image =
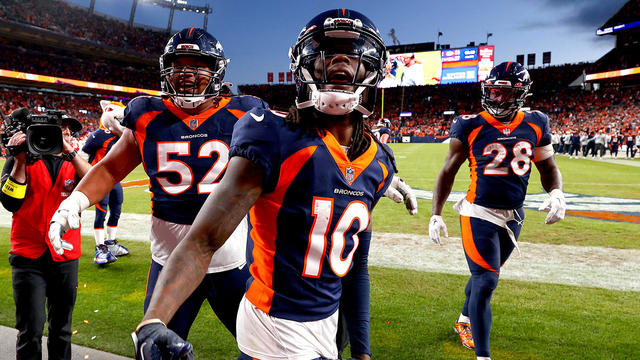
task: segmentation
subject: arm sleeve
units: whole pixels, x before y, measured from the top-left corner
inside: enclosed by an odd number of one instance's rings
[[[541,123],[541,127],[542,135],[537,147],[542,147],[551,144],[551,138],[552,136],[548,117],[543,113],[538,111],[537,113],[539,117]]]
[[[467,136],[467,132],[466,129],[468,124],[471,123],[471,120],[463,120],[461,116],[457,116],[459,117],[454,118],[451,125],[450,132],[450,137],[458,139],[464,143]]]
[[[248,159],[258,166],[263,170],[265,175],[262,186],[264,194],[275,190],[279,176],[280,164],[280,143],[278,133],[278,125],[270,115],[262,109],[257,108],[253,108],[237,121],[234,127],[230,149],[230,158],[234,156],[240,156]],[[265,120],[257,121],[253,116]]]
[[[342,283],[343,288],[341,300],[341,308],[344,314],[350,339],[351,350],[351,354],[366,354],[371,355],[370,336],[370,282],[368,270],[368,256],[371,238],[371,231],[366,231],[359,234],[360,245],[357,251],[351,271],[343,278]]]
[[[22,205],[24,201],[24,198],[18,199],[10,196],[3,191],[0,191],[0,202],[7,211],[14,212],[18,210]],[[4,189],[6,182],[10,180],[17,184],[24,185],[19,183],[10,177],[11,170],[13,169],[14,161],[14,157],[9,157],[6,161],[2,171],[1,179],[0,184],[0,189]]]
[[[123,118],[120,122],[123,126],[135,131],[136,127],[136,123],[140,115],[144,113],[148,103],[148,99],[145,97],[137,97],[128,103],[124,110],[124,114]]]

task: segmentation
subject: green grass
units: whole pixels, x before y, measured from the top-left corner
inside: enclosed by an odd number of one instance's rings
[[[637,345],[640,317],[638,309],[638,293],[589,288],[502,280],[493,298],[494,328],[492,335],[492,353],[496,359],[629,359],[640,358],[640,349]],[[371,267],[372,307],[371,330],[374,359],[475,359],[473,352],[461,347],[452,326],[464,298],[463,291],[467,278],[463,276]],[[83,237],[83,255],[80,262],[78,297],[73,316],[73,329],[78,331],[73,337],[73,343],[127,356],[134,356],[129,334],[142,317],[144,292],[150,256],[147,243],[123,241],[131,250],[131,254],[106,267],[98,267],[92,263],[93,238]],[[189,339],[195,346],[196,358],[217,359],[233,359],[238,354],[233,338],[219,322],[206,303],[191,331]],[[0,305],[0,325],[14,326],[14,306],[11,288],[11,270],[7,261],[1,261],[0,267]],[[8,229],[0,227],[0,254],[9,250]]]
[[[494,319],[492,338],[492,355],[497,359],[640,359],[640,327],[640,305],[638,293],[591,288],[502,280],[492,299]],[[372,307],[371,330],[374,359],[475,359],[473,352],[462,347],[452,329],[453,321],[459,313],[464,298],[463,289],[468,277],[464,276],[371,267]],[[123,240],[133,254],[101,269],[92,263],[93,238],[83,238],[83,255],[80,265],[80,283],[72,328],[79,331],[73,338],[74,343],[128,356],[133,355],[129,334],[142,317],[144,291],[150,256],[148,244]],[[640,250],[640,225],[567,216],[564,221],[549,227],[543,224],[545,213],[528,210],[521,241],[540,243],[599,246]],[[557,161],[564,177],[566,192],[638,199],[640,195],[640,168],[585,160],[573,160],[558,156]],[[431,190],[444,159],[448,146],[441,144],[392,144],[402,176],[412,187]],[[194,343],[197,358],[233,359],[238,353],[234,341],[205,303],[188,339]],[[412,217],[407,215],[405,208],[383,198],[374,212],[374,230],[378,232],[399,232],[425,235],[432,202],[419,199],[420,213]],[[11,285],[11,271],[7,261],[0,262],[0,324],[13,327],[15,319]],[[143,187],[125,189],[124,212],[150,213],[149,193]],[[458,219],[448,202],[443,214],[451,236],[459,236]],[[452,191],[466,191],[469,181],[467,166],[463,164]],[[9,230],[0,227],[0,254],[9,250]],[[542,192],[537,172],[534,167],[529,186],[530,193]],[[146,179],[141,165],[126,180]]]

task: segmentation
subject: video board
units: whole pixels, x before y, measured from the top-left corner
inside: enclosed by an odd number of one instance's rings
[[[379,87],[384,88],[400,86],[430,85],[477,82],[485,79],[493,67],[494,61],[494,46],[489,46],[471,47],[412,53],[390,54],[389,60],[386,65],[388,72],[387,76],[380,82]]]

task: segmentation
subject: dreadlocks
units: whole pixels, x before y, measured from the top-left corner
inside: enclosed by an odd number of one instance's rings
[[[373,139],[389,158],[394,166],[394,173],[398,172],[393,154],[389,150],[389,149],[380,142],[367,125],[359,112],[353,112],[352,122],[354,127],[351,140],[351,144],[347,154],[348,160],[353,160],[360,156],[369,148],[371,139]],[[285,123],[291,128],[301,128],[307,134],[312,135],[319,131],[324,135],[328,126],[324,118],[320,116],[313,108],[298,109],[295,105],[289,108],[289,112],[285,119]],[[366,132],[370,136],[365,136]],[[304,116],[305,120],[301,120]]]

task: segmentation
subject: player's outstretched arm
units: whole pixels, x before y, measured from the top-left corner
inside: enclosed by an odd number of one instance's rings
[[[459,139],[451,138],[448,152],[443,167],[437,177],[433,193],[432,208],[432,215],[429,224],[429,234],[432,241],[439,245],[441,244],[440,237],[440,231],[443,231],[445,237],[449,237],[446,225],[442,219],[441,215],[444,204],[450,193],[457,173],[460,167],[467,158],[467,151],[464,145]]]
[[[534,162],[540,174],[542,186],[549,194],[549,198],[546,199],[540,207],[539,210],[543,210],[549,207],[549,212],[545,220],[545,224],[552,224],[564,219],[566,207],[563,190],[563,185],[562,176],[553,156],[549,156],[543,160]]]
[[[105,158],[92,167],[88,163],[85,165],[91,168],[82,179],[70,196],[61,203],[50,221],[48,235],[55,252],[61,255],[66,250],[73,250],[72,246],[61,239],[68,229],[77,229],[80,224],[80,215],[83,210],[99,201],[121,180],[141,162],[141,158],[131,131],[126,131]],[[77,157],[72,160],[76,162],[87,162]]]
[[[223,179],[209,196],[197,216],[189,232],[172,253],[161,273],[156,286],[148,309],[143,319],[143,323],[155,319],[166,323],[171,319],[178,308],[201,282],[204,277],[212,256],[216,250],[222,246],[262,193],[263,171],[251,161],[242,157],[232,157]]]

